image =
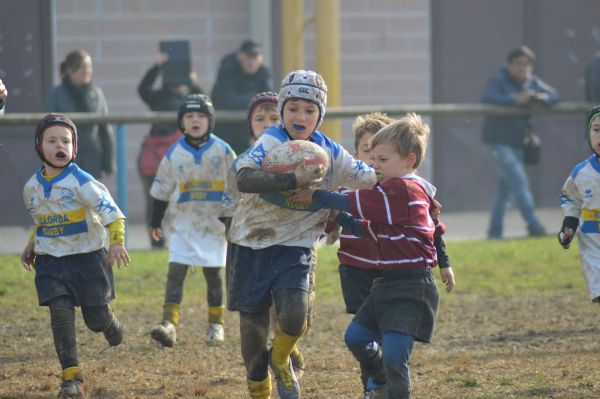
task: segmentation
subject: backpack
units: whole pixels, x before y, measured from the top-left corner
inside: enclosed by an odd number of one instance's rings
[[[156,135],[149,135],[144,140],[138,162],[138,167],[141,175],[146,176],[155,176],[161,161],[169,149],[182,135],[179,130],[177,130],[167,135],[162,136]]]

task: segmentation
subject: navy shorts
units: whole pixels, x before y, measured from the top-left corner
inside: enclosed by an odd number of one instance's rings
[[[51,299],[61,296],[69,296],[75,306],[99,306],[106,305],[115,298],[114,287],[114,281],[112,267],[106,264],[107,250],[103,248],[93,252],[56,257],[49,255],[37,255],[35,262],[35,282],[40,306],[46,306]]]
[[[368,296],[370,292],[373,281],[375,279],[383,276],[383,270],[379,269],[363,269],[352,266],[340,264],[339,271],[341,286],[343,297],[346,307],[346,313],[355,314],[362,305]]]
[[[311,248],[277,245],[255,250],[251,248],[235,244],[231,244],[229,252],[230,258],[227,282],[227,300],[228,309],[232,311],[255,312],[268,309],[272,303],[272,294],[282,289],[289,288],[309,291],[309,276],[312,260],[312,252]]]

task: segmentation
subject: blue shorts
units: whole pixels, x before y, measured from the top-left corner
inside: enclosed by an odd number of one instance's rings
[[[230,257],[227,284],[228,309],[232,311],[255,312],[269,308],[272,303],[272,294],[282,289],[289,288],[309,291],[309,276],[312,260],[312,249],[303,247],[274,245],[263,249],[255,250],[251,248],[235,244],[231,244],[229,253]]]
[[[61,296],[69,296],[75,306],[99,306],[106,305],[115,298],[114,287],[114,281],[112,267],[106,264],[107,250],[103,248],[93,252],[56,257],[49,255],[37,255],[35,262],[35,282],[40,306],[46,306],[51,299]]]

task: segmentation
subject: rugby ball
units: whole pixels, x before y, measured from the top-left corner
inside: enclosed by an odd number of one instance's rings
[[[261,168],[264,172],[275,173],[288,173],[293,172],[297,165],[304,159],[306,159],[305,163],[307,167],[316,167],[320,165],[324,166],[322,169],[322,175],[314,177],[319,178],[324,176],[329,166],[329,158],[327,153],[323,148],[316,144],[306,140],[291,140],[282,143],[272,148],[265,156],[262,161]]]

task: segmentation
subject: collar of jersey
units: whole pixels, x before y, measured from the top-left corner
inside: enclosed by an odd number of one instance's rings
[[[49,180],[46,180],[42,174],[42,167],[36,171],[36,177],[38,182],[43,186],[44,190],[44,197],[49,199],[53,184],[57,183],[65,178],[74,171],[77,167],[74,163],[70,163],[67,167],[65,167],[63,171]]]
[[[181,145],[183,149],[191,153],[194,157],[195,163],[199,164],[203,153],[214,143],[215,139],[214,135],[210,132],[208,139],[203,143],[202,143],[198,149],[195,148],[191,145],[185,140],[185,136],[182,136],[179,140]]]

